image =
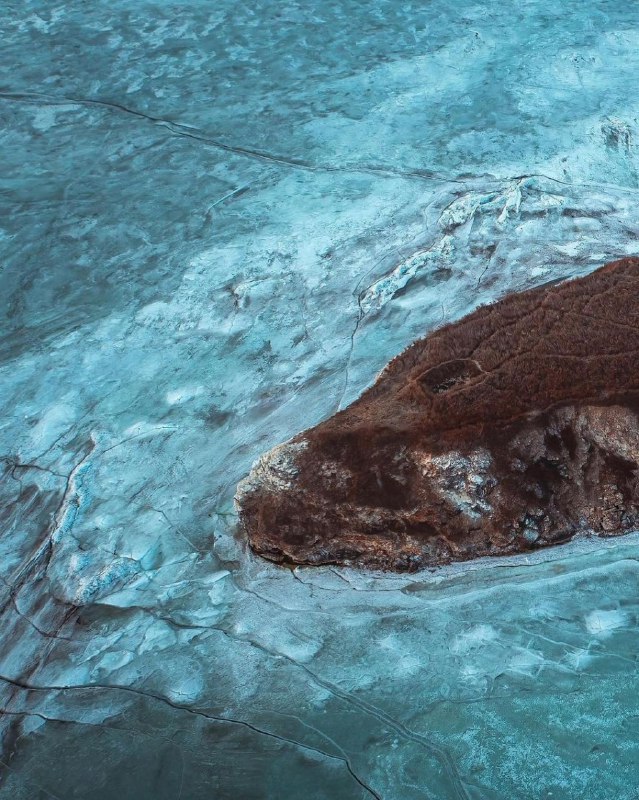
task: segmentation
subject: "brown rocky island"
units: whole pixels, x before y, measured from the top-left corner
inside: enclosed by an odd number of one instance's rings
[[[333,563],[394,570],[407,570],[488,555],[505,555],[566,541],[582,531],[613,536],[639,528],[639,258],[627,258],[607,265],[587,277],[511,295],[419,340],[388,364],[374,385],[347,409],[264,455],[238,488],[236,502],[253,550],[272,561],[313,565]]]

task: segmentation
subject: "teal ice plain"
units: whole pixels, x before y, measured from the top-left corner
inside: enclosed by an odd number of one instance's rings
[[[3,4],[0,96],[1,516],[1,800],[89,798],[93,800],[632,800],[639,797],[638,539],[582,542],[534,555],[396,577],[335,568],[284,570],[252,557],[234,531],[233,488],[262,452],[347,405],[411,340],[505,293],[588,272],[611,258],[639,252],[639,7],[627,2],[298,2],[207,0],[89,3],[22,0]]]

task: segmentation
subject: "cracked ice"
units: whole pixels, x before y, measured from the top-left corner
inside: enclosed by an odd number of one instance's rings
[[[2,743],[0,798],[167,798],[474,800],[631,797],[639,778],[637,685],[638,539],[583,542],[533,556],[470,564],[411,576],[383,575],[332,568],[287,571],[252,557],[235,534],[234,489],[260,455],[353,400],[393,356],[431,329],[511,291],[587,272],[616,257],[637,253],[639,234],[637,152],[639,14],[623,3],[506,4],[483,0],[473,5],[374,3],[298,4],[184,2],[178,7],[118,0],[102,6],[26,0],[5,16],[3,39],[8,70],[2,88],[2,296],[0,470],[2,637],[0,653]]]

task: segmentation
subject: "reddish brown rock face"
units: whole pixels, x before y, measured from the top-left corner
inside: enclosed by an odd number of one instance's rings
[[[582,279],[512,295],[420,340],[391,362],[372,387],[348,408],[262,457],[238,488],[240,518],[254,550],[273,561],[307,564],[338,563],[402,571],[486,555],[510,554],[567,540],[582,531],[614,536],[639,527],[639,258],[617,261]]]

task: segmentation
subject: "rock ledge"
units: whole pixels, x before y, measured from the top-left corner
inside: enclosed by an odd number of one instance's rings
[[[236,499],[242,523],[253,549],[270,560],[303,564],[346,564],[393,570],[407,570],[488,555],[505,555],[566,541],[582,531],[611,536],[639,528],[639,258],[628,258],[608,265],[582,279],[511,295],[419,340],[388,364],[374,385],[344,411],[263,456],[239,487]]]

